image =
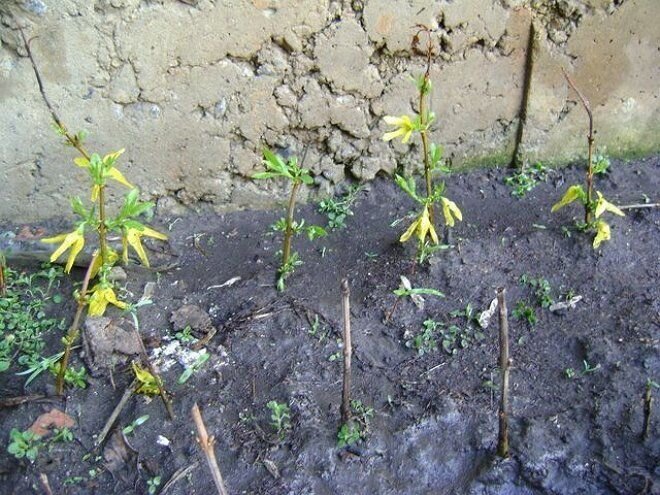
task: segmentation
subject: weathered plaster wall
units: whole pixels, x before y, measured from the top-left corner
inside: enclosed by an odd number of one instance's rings
[[[433,68],[433,107],[439,119],[432,138],[443,145],[453,166],[509,164],[514,158],[562,163],[584,154],[585,117],[559,71],[564,65],[593,103],[599,145],[615,156],[660,150],[658,0],[206,0],[0,0],[0,100],[2,107],[0,157],[0,220],[26,221],[66,213],[75,177],[82,177],[72,162],[73,150],[60,146],[14,26],[21,24],[34,39],[32,45],[51,101],[71,128],[90,131],[88,147],[101,153],[127,147],[121,163],[128,176],[165,209],[207,201],[219,209],[270,206],[277,196],[245,179],[261,166],[259,152],[264,145],[300,155],[307,146],[306,166],[314,171],[319,192],[327,192],[348,178],[367,180],[401,166],[409,170],[417,163],[418,145],[384,144],[382,115],[413,112],[416,97],[408,75],[422,72],[424,59],[410,52],[411,26],[420,22],[436,28],[440,50]]]

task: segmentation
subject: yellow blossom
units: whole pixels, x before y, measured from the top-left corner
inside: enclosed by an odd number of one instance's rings
[[[126,309],[128,305],[124,302],[118,300],[114,291],[110,285],[101,283],[96,285],[92,290],[92,293],[89,299],[89,307],[88,312],[89,316],[102,316],[105,312],[106,308],[109,303],[114,305],[121,309]]]
[[[608,224],[602,220],[599,220],[596,224],[596,228],[597,232],[593,242],[593,248],[597,249],[603,241],[608,241],[611,237],[611,233],[610,228]]]
[[[407,143],[415,129],[412,120],[406,115],[400,116],[402,117],[386,116],[383,118],[388,125],[398,127],[394,131],[388,132],[381,138],[385,141],[389,141],[403,135],[402,143]]]
[[[462,214],[460,210],[454,202],[444,197],[441,197],[444,219],[445,217],[445,222],[448,227],[452,227],[455,225],[454,216],[457,220],[462,221]]]
[[[122,238],[123,252],[123,259],[126,264],[128,260],[128,244],[134,249],[143,265],[149,267],[149,262],[145,251],[141,242],[141,237],[146,236],[162,240],[167,240],[167,236],[156,231],[148,227],[141,226],[141,228],[135,227],[130,227],[124,230],[124,234]]]
[[[56,261],[64,252],[70,249],[69,256],[65,268],[65,272],[69,273],[72,267],[76,257],[83,248],[85,242],[82,228],[81,228],[69,233],[42,239],[42,242],[47,243],[62,243],[52,254],[50,260],[51,263]]]
[[[598,199],[596,204],[595,213],[596,218],[600,217],[605,211],[608,211],[619,216],[625,216],[625,214],[617,207],[611,203],[606,200],[601,193],[602,192],[597,191]]]
[[[420,242],[424,242],[428,234],[435,244],[439,244],[439,240],[433,225],[430,220],[428,206],[425,205],[421,215],[413,222],[400,238],[400,242],[406,242],[415,232]]]

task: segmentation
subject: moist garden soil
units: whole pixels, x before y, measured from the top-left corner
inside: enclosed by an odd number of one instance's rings
[[[97,450],[93,442],[133,378],[128,363],[119,359],[111,373],[101,366],[92,370],[87,389],[67,389],[65,401],[53,397],[0,409],[3,446],[0,450],[0,494],[46,493],[40,474],[46,475],[53,494],[107,494],[148,493],[147,480],[161,476],[157,494],[174,475],[183,473],[165,489],[168,494],[210,494],[216,491],[197,442],[190,411],[196,401],[200,406],[230,494],[621,494],[658,493],[660,469],[659,405],[652,409],[650,436],[642,442],[643,396],[647,379],[660,379],[658,257],[660,211],[656,208],[626,210],[626,218],[610,217],[612,239],[595,252],[591,236],[567,228],[583,214],[576,204],[551,215],[550,208],[570,184],[583,182],[583,167],[571,167],[551,172],[548,180],[519,201],[503,183],[505,170],[476,171],[447,178],[447,195],[462,208],[464,218],[445,240],[452,246],[421,266],[412,261],[414,246],[397,242],[406,224],[390,225],[413,210],[414,204],[387,177],[374,181],[360,195],[346,226],[313,243],[301,238],[294,241],[303,261],[281,294],[274,287],[280,238],[267,232],[281,212],[192,213],[176,218],[157,213],[154,222],[171,236],[168,244],[150,243],[151,270],[130,264],[124,297],[137,302],[148,283],[153,304],[139,308],[141,334],[173,397],[174,420],[169,420],[160,399],[133,395],[115,423],[119,430],[144,414],[150,417],[123,441],[116,429]],[[511,380],[510,459],[496,458],[499,385],[497,315],[485,330],[464,313],[469,303],[475,316],[489,307],[498,287],[507,287],[512,361]],[[354,349],[352,397],[373,410],[364,439],[349,448],[337,448],[342,378],[340,280],[349,279]],[[614,162],[608,175],[596,178],[596,186],[612,203],[624,205],[658,200],[660,156],[632,162]],[[11,428],[27,429],[40,414],[56,407],[75,419],[75,441],[42,449],[35,463],[16,459],[5,451]],[[184,384],[176,383],[184,368],[177,361],[191,344],[179,345],[174,339],[192,304],[199,315],[193,335],[200,338],[213,326],[217,331],[205,347],[212,357]],[[52,377],[45,373],[27,386],[14,367],[0,376],[0,387],[3,398],[33,394],[53,395]],[[573,295],[583,296],[574,308],[553,312],[539,305],[533,289],[520,283],[522,275],[548,280],[554,301]],[[407,297],[395,302],[401,274],[414,286],[442,290],[444,298],[427,294],[422,310]],[[291,428],[278,438],[266,406],[271,399],[291,406]],[[444,324],[427,334],[438,348],[421,354],[412,343],[429,318]],[[538,317],[535,326],[511,316],[520,300],[527,301]],[[73,365],[93,365],[88,334],[74,354]],[[117,326],[132,332],[132,319],[112,307],[107,314]],[[51,315],[71,320],[73,302],[48,307]],[[296,211],[310,223],[325,220],[310,204]],[[60,352],[59,335],[49,337],[45,357]],[[64,222],[43,227],[48,235],[67,228]],[[63,282],[59,290],[68,298],[70,282]],[[3,231],[19,232],[20,226],[5,225]],[[162,362],[164,349],[173,354]],[[83,279],[79,269],[71,279]]]

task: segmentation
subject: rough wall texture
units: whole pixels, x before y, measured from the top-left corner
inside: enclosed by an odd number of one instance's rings
[[[563,163],[585,154],[585,117],[560,73],[563,65],[592,101],[598,131],[597,144],[613,155],[638,154],[660,150],[658,0],[261,0],[0,0],[0,99],[2,106],[0,157],[0,220],[26,221],[68,212],[68,196],[77,190],[74,178],[82,176],[72,162],[74,151],[59,145],[15,27],[21,24],[35,39],[31,45],[41,69],[47,93],[69,128],[89,130],[89,148],[102,153],[127,147],[121,163],[126,173],[165,209],[206,201],[218,209],[270,206],[278,196],[272,190],[245,179],[260,167],[260,150],[265,144],[285,153],[301,154],[307,148],[305,165],[314,171],[319,192],[328,192],[348,178],[366,180],[401,167],[410,170],[418,161],[419,146],[382,143],[383,115],[414,112],[416,97],[408,76],[423,71],[423,58],[410,53],[411,27],[420,22],[435,28],[439,52],[433,67],[433,106],[438,118],[432,139],[443,144],[453,166],[509,164],[514,158]]]

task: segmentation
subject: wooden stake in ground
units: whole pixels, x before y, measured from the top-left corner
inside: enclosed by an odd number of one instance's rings
[[[505,459],[509,454],[508,424],[509,402],[509,370],[511,362],[509,355],[508,318],[505,295],[506,297],[506,291],[504,287],[497,290],[497,295],[499,311],[499,321],[500,331],[499,336],[500,354],[499,363],[501,374],[501,397],[499,411],[499,428],[497,454]]]
[[[1,251],[0,254],[0,297],[5,297],[6,295],[6,283],[4,275],[5,270],[6,266],[6,260],[3,253]]]
[[[647,381],[644,397],[644,424],[642,436],[642,440],[645,441],[648,439],[650,431],[651,421],[652,405],[653,401],[652,392],[653,382]]]
[[[351,366],[352,348],[350,322],[350,290],[347,278],[343,279],[341,283],[342,302],[344,326],[343,331],[343,341],[344,345],[343,352],[343,362],[344,366],[343,373],[343,387],[341,413],[341,418],[342,424],[348,424],[351,414],[350,399],[351,377]]]
[[[218,493],[220,495],[227,495],[227,493],[221,473],[217,463],[214,451],[214,444],[215,440],[213,436],[209,437],[198,406],[196,402],[191,410],[194,422],[198,433],[197,440],[205,455]]]

